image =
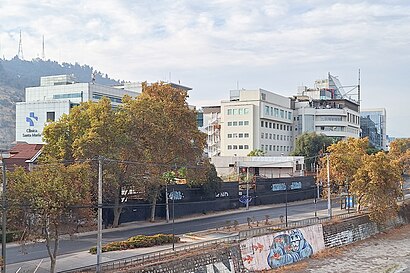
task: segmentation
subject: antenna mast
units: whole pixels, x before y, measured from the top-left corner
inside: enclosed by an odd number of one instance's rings
[[[17,57],[21,60],[25,59],[24,58],[23,53],[22,42],[21,31],[20,29],[20,34],[19,45]]]
[[[360,97],[360,82],[361,80],[360,69],[359,67],[358,74],[358,97],[359,109],[360,111],[360,102],[361,104]]]
[[[42,56],[41,57],[44,62],[45,59],[45,47],[44,36],[43,34],[42,47]]]

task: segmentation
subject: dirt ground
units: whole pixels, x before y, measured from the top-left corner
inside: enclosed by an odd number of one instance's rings
[[[336,272],[340,273],[349,272],[388,273],[410,272],[410,224],[402,227],[391,230],[389,232],[380,234],[369,239],[340,248],[328,249],[312,258],[284,268],[268,271],[271,272],[280,273],[284,272],[289,273],[315,272],[316,273],[331,273]]]

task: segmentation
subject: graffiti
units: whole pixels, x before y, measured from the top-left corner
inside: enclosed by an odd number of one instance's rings
[[[257,271],[268,270],[296,262],[309,257],[313,254],[325,248],[323,234],[323,229],[321,224],[305,227],[298,229],[291,230],[250,238],[245,240],[240,243],[240,247],[243,264],[246,269],[252,271],[252,270]]]
[[[281,183],[277,184],[272,184],[271,189],[273,191],[285,191],[286,189],[286,184],[284,183]]]
[[[169,199],[172,200],[182,200],[184,197],[183,193],[180,191],[173,191],[169,193]]]
[[[301,189],[302,187],[302,183],[300,182],[292,182],[290,186],[290,189]]]
[[[272,246],[270,247],[270,251],[267,259],[268,265],[272,268],[276,268],[280,266],[287,265],[309,257],[313,254],[313,250],[310,244],[305,240],[303,235],[300,230],[292,230],[290,234],[282,234],[274,237]]]
[[[217,193],[215,197],[217,198],[224,197],[229,197],[229,193],[225,191],[226,192],[223,192]]]

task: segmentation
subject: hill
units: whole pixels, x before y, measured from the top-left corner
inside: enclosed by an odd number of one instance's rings
[[[87,65],[64,63],[60,64],[54,61],[49,60],[45,61],[40,59],[34,59],[31,61],[26,61],[15,57],[10,60],[0,59],[0,145],[0,149],[7,149],[15,139],[15,106],[16,102],[24,101],[24,89],[27,87],[38,86],[40,82],[40,77],[44,76],[66,74],[73,74],[76,78],[78,82],[87,82],[91,81],[91,75],[95,72],[95,79],[97,83],[105,85],[114,85],[120,83],[120,81],[109,78],[108,75],[96,70],[92,67]]]

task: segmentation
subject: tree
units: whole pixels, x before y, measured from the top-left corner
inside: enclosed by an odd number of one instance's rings
[[[410,138],[405,138],[401,139],[397,139],[391,142],[390,144],[389,157],[393,160],[397,161],[401,169],[403,174],[409,174],[410,170]]]
[[[55,272],[55,268],[58,251],[59,241],[60,235],[77,231],[78,225],[80,219],[92,219],[91,215],[92,211],[89,207],[91,203],[90,188],[90,171],[86,164],[76,164],[65,166],[62,164],[58,163],[54,164],[37,166],[32,172],[26,172],[21,168],[16,169],[9,177],[9,190],[8,194],[10,207],[10,217],[13,221],[12,225],[16,228],[23,229],[26,240],[33,238],[44,238],[50,259],[50,272]],[[85,205],[85,208],[80,209],[81,205]]]
[[[249,153],[247,156],[264,156],[266,153],[260,149],[255,149],[250,152]]]
[[[96,188],[97,182],[96,159],[100,156],[107,160],[103,160],[104,179],[103,180],[104,200],[113,203],[113,207],[114,217],[112,225],[114,227],[118,226],[120,215],[125,202],[132,188],[138,188],[141,182],[140,176],[143,166],[141,165],[122,163],[132,161],[141,161],[142,155],[142,149],[139,148],[140,143],[138,138],[135,137],[136,133],[130,133],[130,126],[131,122],[129,113],[124,108],[120,107],[116,109],[113,108],[109,99],[104,97],[98,102],[86,102],[72,109],[68,115],[64,115],[60,120],[50,124],[44,130],[44,138],[47,144],[44,147],[42,157],[44,161],[63,160],[94,160],[94,193],[97,192]],[[96,200],[96,194],[94,196]]]
[[[379,152],[379,153],[368,156],[363,159],[363,163],[354,176],[354,179],[350,189],[353,194],[357,196],[358,200],[358,206],[364,206],[369,208],[371,219],[379,223],[383,223],[396,215],[398,210],[397,199],[401,194],[400,181],[401,183],[401,171],[398,162],[392,161],[384,152]]]
[[[333,143],[333,139],[332,138],[322,134],[317,134],[314,132],[310,133],[304,133],[296,139],[295,148],[291,155],[294,156],[304,156],[305,158],[306,169],[310,171],[314,171],[316,167],[317,160],[317,156]]]
[[[166,83],[156,83],[149,85],[144,82],[142,94],[136,100],[130,100],[125,103],[124,108],[130,113],[132,133],[136,135],[142,144],[141,147],[146,165],[147,178],[144,184],[146,195],[152,204],[151,217],[151,221],[155,221],[155,215],[156,203],[160,195],[161,190],[165,185],[165,181],[162,177],[163,173],[168,171],[172,168],[191,165],[195,166],[201,159],[207,136],[198,130],[196,120],[196,114],[194,110],[190,109],[186,101],[187,93],[185,90],[174,88],[170,85]]]

